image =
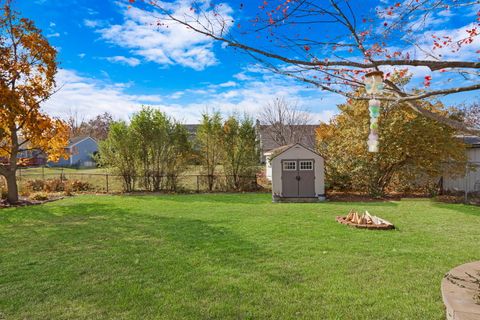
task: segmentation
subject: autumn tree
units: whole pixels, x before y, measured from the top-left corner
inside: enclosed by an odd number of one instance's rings
[[[256,136],[255,126],[253,120],[246,116],[240,119],[238,116],[230,116],[225,121],[223,125],[222,145],[223,161],[223,165],[228,186],[235,190],[239,190],[244,187],[249,187],[244,185],[250,181],[248,178],[256,173],[255,166],[259,164],[258,143]]]
[[[364,93],[359,96],[357,89],[365,87],[364,77],[367,72],[380,70],[384,72],[385,95],[377,94],[376,99],[405,105],[415,112],[464,132],[478,133],[477,129],[470,127],[462,122],[431,111],[421,101],[426,98],[437,97],[480,89],[478,53],[472,44],[478,41],[480,35],[478,1],[438,0],[416,0],[398,1],[394,0],[362,1],[340,0],[310,1],[292,1],[278,0],[258,2],[240,2],[233,8],[224,3],[211,3],[205,0],[191,1],[190,10],[181,10],[176,6],[166,2],[155,1],[137,1],[150,6],[138,5],[145,10],[149,10],[158,20],[154,28],[169,28],[173,24],[183,25],[186,29],[200,34],[229,48],[238,50],[250,56],[256,62],[276,73],[293,78],[322,90],[335,93],[357,100],[367,100],[372,98]],[[400,88],[390,79],[394,71],[409,71],[423,79],[420,86]],[[455,22],[455,30],[432,31],[429,24],[445,16],[451,17],[449,21]],[[252,15],[242,13],[250,5],[258,13],[252,18],[247,20],[243,17]],[[132,5],[136,0],[129,0]]]
[[[352,100],[339,106],[340,113],[329,122],[321,125],[317,128],[318,150],[326,159],[327,180],[331,186],[348,189],[368,191],[372,195],[382,195],[387,188],[391,187],[392,179],[397,178],[403,178],[411,182],[421,178],[433,178],[438,179],[447,170],[452,174],[461,172],[465,164],[465,147],[462,142],[454,138],[455,130],[434,120],[425,117],[415,112],[404,103],[385,103],[382,108],[379,120],[379,130],[380,148],[378,153],[371,153],[367,151],[366,143],[369,132],[369,113],[367,101]],[[448,118],[450,113],[441,103],[422,102],[422,108]]]
[[[308,146],[314,146],[314,134],[315,126],[311,114],[306,111],[308,110],[303,109],[296,103],[289,101],[282,97],[280,97],[265,105],[260,112],[258,116],[261,126],[264,126],[262,131],[266,135],[279,146],[300,142]]]
[[[209,113],[207,112],[202,115],[202,119],[200,125],[197,130],[196,139],[196,144],[200,153],[200,161],[207,178],[207,182],[209,191],[213,190],[215,179],[215,175],[217,167],[222,162],[222,118],[219,112]]]
[[[17,156],[19,152],[35,149],[39,149],[45,152],[50,160],[56,160],[61,156],[65,156],[64,148],[68,142],[68,127],[63,121],[52,118],[41,112],[40,105],[50,97],[55,89],[55,82],[54,78],[57,70],[56,59],[56,51],[48,42],[31,20],[19,17],[18,13],[14,12],[8,0],[0,10],[0,155],[1,159],[0,168],[0,175],[4,176],[7,182],[8,194],[8,202],[13,203],[18,202],[18,192],[16,180],[17,162]]]

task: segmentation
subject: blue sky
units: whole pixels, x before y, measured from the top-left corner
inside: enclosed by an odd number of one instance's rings
[[[216,109],[227,115],[233,113],[248,113],[253,116],[268,102],[277,97],[284,97],[309,109],[315,120],[328,120],[336,111],[336,104],[341,103],[343,98],[273,74],[261,68],[245,55],[207,40],[184,29],[171,30],[167,32],[156,30],[148,14],[136,7],[128,9],[126,1],[66,0],[62,1],[37,0],[33,1],[18,1],[14,4],[25,16],[34,20],[58,51],[59,71],[56,81],[61,88],[43,108],[54,116],[65,117],[70,113],[76,112],[87,118],[106,111],[118,118],[126,119],[143,104],[155,106],[184,122],[197,122],[202,111]],[[238,23],[246,23],[257,11],[256,4],[240,10],[238,1],[230,1],[225,4],[225,14],[229,15]],[[446,15],[432,18],[430,28],[449,30],[461,27],[463,22]],[[445,101],[458,103],[477,98],[478,93],[450,97]],[[380,4],[385,1],[372,1],[372,7],[362,6],[366,11],[359,14],[369,14],[374,4]],[[186,0],[173,1],[180,8],[188,4]],[[421,81],[425,72],[420,71],[417,78]]]

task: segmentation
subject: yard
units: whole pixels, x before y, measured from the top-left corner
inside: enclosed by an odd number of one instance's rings
[[[398,202],[297,204],[272,204],[268,194],[212,194],[208,195],[142,196],[81,196],[43,205],[0,210],[0,319],[353,319],[445,319],[440,290],[440,282],[444,274],[456,265],[480,259],[480,209],[475,207],[441,204],[426,200],[403,200]],[[352,208],[365,209],[394,223],[399,229],[383,232],[353,229],[337,223],[334,216],[347,213]]]

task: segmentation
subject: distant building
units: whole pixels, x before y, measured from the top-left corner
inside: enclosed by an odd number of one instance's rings
[[[467,151],[466,149],[468,163],[467,164],[468,169],[464,176],[456,177],[452,177],[447,174],[443,176],[443,190],[448,191],[476,192],[480,192],[480,137],[476,136],[456,136],[460,139],[467,145]]]
[[[266,158],[265,154],[274,149],[290,144],[299,143],[305,147],[315,150],[316,146],[316,135],[315,130],[319,125],[300,125],[286,126],[286,130],[288,136],[285,142],[282,142],[282,138],[277,136],[276,130],[270,125],[262,125],[257,119],[256,126],[257,139],[259,143],[261,159],[262,164],[266,162]]]
[[[58,162],[50,162],[47,164],[51,166],[66,167],[92,167],[96,165],[94,161],[93,157],[98,151],[98,143],[92,138],[88,136],[81,137],[76,137],[71,139],[68,146],[66,147],[66,151],[69,156],[68,159],[61,158]]]

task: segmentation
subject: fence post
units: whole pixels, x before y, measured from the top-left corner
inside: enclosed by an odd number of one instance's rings
[[[63,170],[65,169],[61,168],[60,179],[61,183],[63,180]]]
[[[110,175],[106,174],[106,192],[109,193],[109,176]]]
[[[44,173],[45,166],[42,166],[42,180],[45,180],[45,171]]]
[[[199,183],[199,175],[196,175],[196,180],[197,184],[196,182],[197,188],[196,190],[198,194],[200,192]]]

